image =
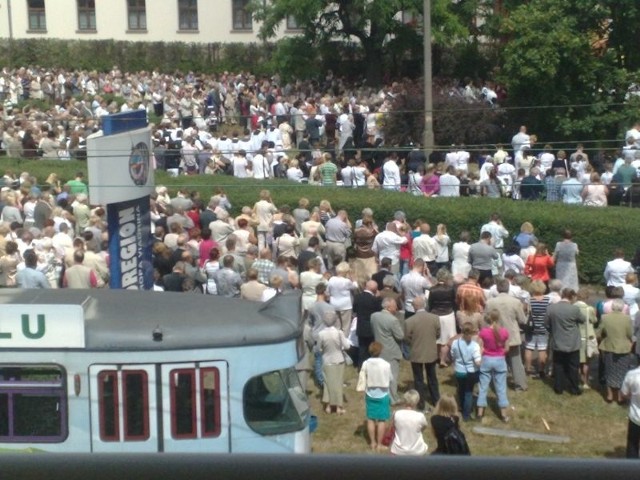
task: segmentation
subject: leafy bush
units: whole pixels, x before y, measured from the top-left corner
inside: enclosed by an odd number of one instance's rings
[[[168,186],[173,193],[182,186],[199,191],[203,199],[208,199],[217,188],[224,188],[237,214],[244,205],[252,206],[257,200],[261,189],[266,188],[270,190],[276,205],[287,204],[295,209],[301,196],[308,198],[312,205],[317,205],[323,199],[329,200],[335,210],[346,209],[352,220],[358,219],[363,208],[371,207],[379,224],[391,219],[395,211],[401,209],[406,213],[409,220],[423,219],[432,225],[432,231],[438,223],[446,223],[453,243],[464,229],[470,231],[474,241],[478,238],[480,228],[493,212],[498,212],[511,236],[518,234],[522,222],[529,221],[534,225],[536,236],[552,250],[566,228],[570,229],[580,250],[578,266],[581,281],[587,283],[600,283],[606,262],[611,259],[614,248],[623,247],[630,257],[638,246],[635,234],[640,228],[640,210],[618,207],[598,208],[566,205],[559,203],[515,201],[504,199],[470,198],[431,198],[415,197],[405,193],[356,189],[318,187],[295,184],[282,180],[268,180],[238,179],[227,176],[184,176],[177,178],[170,177],[163,172],[156,172],[156,183]],[[52,172],[57,172],[60,178],[66,180],[73,178],[77,170],[87,171],[85,162],[41,160],[33,161],[2,159],[3,166],[16,172],[27,171],[42,181]]]
[[[502,126],[504,111],[491,107],[484,102],[468,103],[462,98],[448,95],[446,83],[442,88],[434,88],[433,107],[435,113],[433,126],[436,145],[444,145],[459,144],[474,145],[499,143],[502,132]],[[422,85],[407,82],[404,86],[404,91],[394,97],[391,111],[384,125],[385,137],[389,144],[404,145],[410,142],[421,142],[424,129],[424,95]]]
[[[10,49],[8,39],[1,39],[0,44],[0,61],[3,65],[24,66],[36,65],[46,68],[84,69],[88,70],[107,71],[117,64],[123,71],[158,70],[162,72],[189,71],[209,73],[229,70],[261,73],[274,48],[272,44],[211,43],[207,44],[176,42],[134,42],[106,40],[15,39]]]

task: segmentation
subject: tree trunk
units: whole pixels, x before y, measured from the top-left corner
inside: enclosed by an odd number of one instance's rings
[[[370,38],[367,42],[363,41],[363,48],[365,56],[364,61],[366,66],[365,73],[367,84],[370,86],[378,86],[382,84],[383,78],[383,71],[384,67],[382,41],[379,42],[375,39]]]

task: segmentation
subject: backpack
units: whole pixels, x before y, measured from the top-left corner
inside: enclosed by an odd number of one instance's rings
[[[470,455],[470,450],[464,434],[457,425],[454,425],[449,428],[444,437],[445,449],[445,454],[456,455]]]

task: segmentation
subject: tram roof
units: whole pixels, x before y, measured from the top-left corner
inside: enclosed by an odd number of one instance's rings
[[[282,342],[300,336],[302,332],[301,309],[301,295],[298,291],[283,293],[265,303],[208,295],[167,292],[135,291],[98,289],[86,290],[60,289],[43,290],[27,289],[0,289],[0,304],[22,305],[57,305],[82,306],[84,313],[85,349],[98,351],[187,349],[257,345]],[[162,332],[162,341],[154,340],[154,333],[157,329]]]

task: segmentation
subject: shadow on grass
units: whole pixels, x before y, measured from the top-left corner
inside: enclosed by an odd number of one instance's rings
[[[357,438],[362,440],[365,446],[369,446],[371,442],[371,440],[369,437],[367,429],[365,423],[360,423],[356,428],[353,433],[353,437]]]
[[[604,452],[603,456],[606,458],[626,458],[626,447],[620,446],[616,446],[613,450]]]

